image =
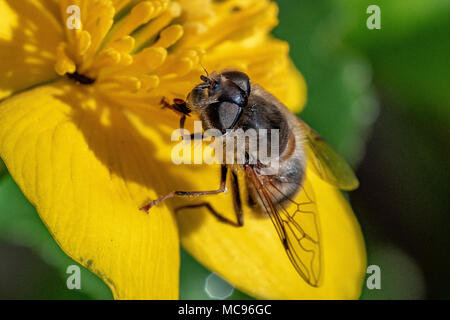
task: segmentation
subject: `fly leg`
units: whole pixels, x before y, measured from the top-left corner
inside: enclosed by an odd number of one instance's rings
[[[181,114],[180,123],[179,125],[180,129],[184,129],[184,127],[187,116],[191,116],[190,115],[192,111],[187,105],[185,101],[181,99],[173,99],[174,103],[172,104],[166,101],[167,100],[163,97],[160,102],[161,106],[162,104],[162,109],[166,108],[174,111],[179,114]],[[192,133],[190,136],[191,140],[201,139],[204,137],[201,135],[197,135],[199,134]]]
[[[151,208],[161,202],[176,196],[198,196],[218,194],[225,192],[226,188],[226,182],[228,167],[222,164],[221,171],[221,181],[219,189],[215,190],[205,191],[173,191],[168,194],[157,199],[152,201],[146,205],[140,208],[142,210],[148,213]]]
[[[221,222],[237,227],[242,227],[244,223],[243,218],[242,202],[239,191],[239,187],[237,178],[236,174],[232,171],[231,180],[231,188],[233,197],[233,201],[237,222],[230,219],[226,217],[218,212],[212,207],[210,203],[206,202],[199,203],[197,204],[187,205],[176,208],[175,212],[178,213],[180,210],[205,207],[209,212]]]

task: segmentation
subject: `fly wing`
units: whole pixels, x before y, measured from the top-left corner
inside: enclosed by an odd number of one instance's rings
[[[300,124],[305,134],[305,148],[307,152],[307,157],[311,164],[311,169],[323,180],[343,190],[353,190],[359,187],[359,182],[353,171],[346,161],[314,130],[307,125],[306,123],[299,119]]]
[[[277,203],[275,199],[283,192],[274,184],[270,182],[266,182],[262,183],[260,178],[256,172],[251,168],[247,168],[250,179],[259,198],[274,225],[289,258],[299,275],[310,285],[316,287],[320,286],[322,277],[322,251],[320,239],[320,229],[318,216],[318,212],[312,187],[305,179],[300,191],[295,199],[286,198],[283,204]]]

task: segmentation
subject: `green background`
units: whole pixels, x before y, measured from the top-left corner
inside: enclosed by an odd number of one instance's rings
[[[448,274],[450,263],[449,173],[450,71],[449,58],[450,0],[388,0],[384,1],[346,0],[325,0],[317,1],[279,0],[280,12],[280,24],[272,33],[290,43],[293,60],[306,79],[308,87],[308,104],[300,116],[319,132],[356,167],[362,187],[348,195],[363,230],[368,252],[368,264],[381,266],[381,290],[368,290],[364,284],[361,299],[401,299],[450,298],[450,278]],[[68,290],[66,286],[66,268],[75,263],[60,250],[40,220],[35,210],[27,201],[0,161],[0,299],[112,299],[110,291],[97,277],[82,267],[82,290]],[[182,299],[209,299],[205,288],[205,278],[211,273],[182,250],[181,254],[180,293]],[[369,30],[366,26],[367,6],[377,4],[381,10],[381,30]],[[248,299],[245,294],[235,291],[229,299]]]

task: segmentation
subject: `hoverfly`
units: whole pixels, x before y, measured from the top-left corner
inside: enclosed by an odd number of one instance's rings
[[[140,209],[147,211],[160,202],[175,196],[199,196],[223,193],[226,189],[227,175],[231,174],[231,186],[237,222],[226,218],[207,203],[188,205],[181,208],[205,207],[221,221],[236,226],[244,226],[242,205],[237,174],[239,170],[244,170],[250,205],[268,215],[273,223],[289,258],[299,275],[310,285],[316,287],[320,285],[322,277],[322,252],[317,208],[313,191],[305,176],[306,161],[310,161],[312,170],[323,180],[343,190],[352,190],[357,188],[359,183],[350,166],[314,130],[292,113],[272,95],[257,84],[253,84],[245,73],[233,69],[200,76],[202,81],[189,93],[187,100],[175,99],[173,105],[162,99],[163,107],[169,108],[181,114],[180,127],[184,127],[185,119],[192,112],[200,117],[204,128],[221,130],[224,134],[230,130],[243,129],[279,129],[279,169],[275,175],[261,174],[264,165],[259,162],[250,163],[247,158],[244,163],[236,165],[223,164],[221,168],[221,183],[219,189],[207,191],[174,191],[151,202]]]

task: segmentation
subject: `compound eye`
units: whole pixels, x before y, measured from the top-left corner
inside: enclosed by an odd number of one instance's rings
[[[209,106],[210,113],[209,118],[215,128],[220,130],[223,132],[227,129],[231,129],[237,121],[239,117],[241,112],[241,108],[237,105],[233,103],[229,102],[219,102],[213,104]]]
[[[234,124],[240,112],[240,107],[237,105],[233,103],[227,102],[223,102],[219,104],[218,113],[219,117],[222,127],[222,128],[227,129],[231,128]]]
[[[215,94],[222,86],[221,85],[218,81],[213,80],[210,84],[209,87],[209,91],[211,95]]]
[[[249,96],[251,87],[249,78],[245,73],[238,71],[227,71],[223,73],[222,74],[222,75],[231,81],[237,86],[248,96]]]

